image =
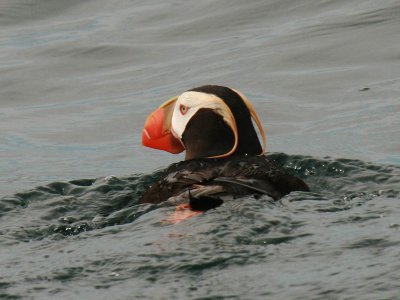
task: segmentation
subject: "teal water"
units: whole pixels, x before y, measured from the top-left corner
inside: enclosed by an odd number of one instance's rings
[[[88,1],[2,0],[0,7],[0,299],[172,299],[399,299],[399,262],[400,89],[399,49],[400,3],[396,0],[370,1],[273,1],[127,1]],[[269,154],[305,180],[312,188],[312,193],[292,193],[276,203],[267,198],[243,198],[176,225],[169,225],[162,222],[174,208],[137,204],[138,198],[145,188],[157,179],[160,170],[184,157],[143,148],[140,144],[142,126],[148,113],[167,99],[187,89],[209,83],[229,86],[244,92],[254,105],[267,132]]]

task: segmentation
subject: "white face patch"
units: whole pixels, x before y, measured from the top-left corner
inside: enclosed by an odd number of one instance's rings
[[[208,108],[213,109],[216,113],[220,114],[228,125],[232,127],[233,123],[236,128],[235,121],[228,107],[222,99],[212,94],[208,94],[200,92],[189,91],[180,95],[176,101],[172,117],[171,131],[177,138],[181,139],[187,125],[191,118],[196,114],[198,110],[204,108]]]

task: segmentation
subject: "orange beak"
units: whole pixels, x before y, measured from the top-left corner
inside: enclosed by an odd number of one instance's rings
[[[177,97],[174,97],[162,105],[156,110],[149,115],[145,122],[144,127],[142,133],[142,144],[147,147],[162,150],[175,154],[179,153],[185,150],[183,145],[180,140],[173,136],[171,129],[171,123],[172,115],[175,104]]]

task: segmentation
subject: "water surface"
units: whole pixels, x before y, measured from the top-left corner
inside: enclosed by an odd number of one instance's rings
[[[0,298],[124,299],[157,298],[263,299],[268,296],[277,299],[398,299],[399,242],[400,86],[399,52],[400,4],[395,0],[371,1],[214,1],[85,1],[3,0],[0,5],[0,269]],[[238,200],[174,226],[161,223],[172,208],[136,204],[140,193],[160,176],[158,171],[183,157],[144,148],[140,145],[141,128],[147,114],[163,101],[190,88],[208,83],[225,85],[238,89],[247,95],[259,113],[268,136],[268,151],[281,163],[306,180],[313,193],[294,193],[275,203],[266,197],[257,200],[251,197]]]

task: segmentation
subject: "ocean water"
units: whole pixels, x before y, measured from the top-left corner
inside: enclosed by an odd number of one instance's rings
[[[400,297],[400,1],[331,0],[265,1],[123,1],[2,0],[0,8],[0,299],[395,299]],[[310,184],[312,193],[291,193],[276,203],[267,197],[238,199],[206,213],[174,225],[164,223],[173,208],[137,204],[139,195],[160,176],[160,170],[184,157],[141,147],[141,129],[147,114],[166,100],[190,88],[210,83],[230,86],[245,93],[258,111],[267,133],[269,155]]]

